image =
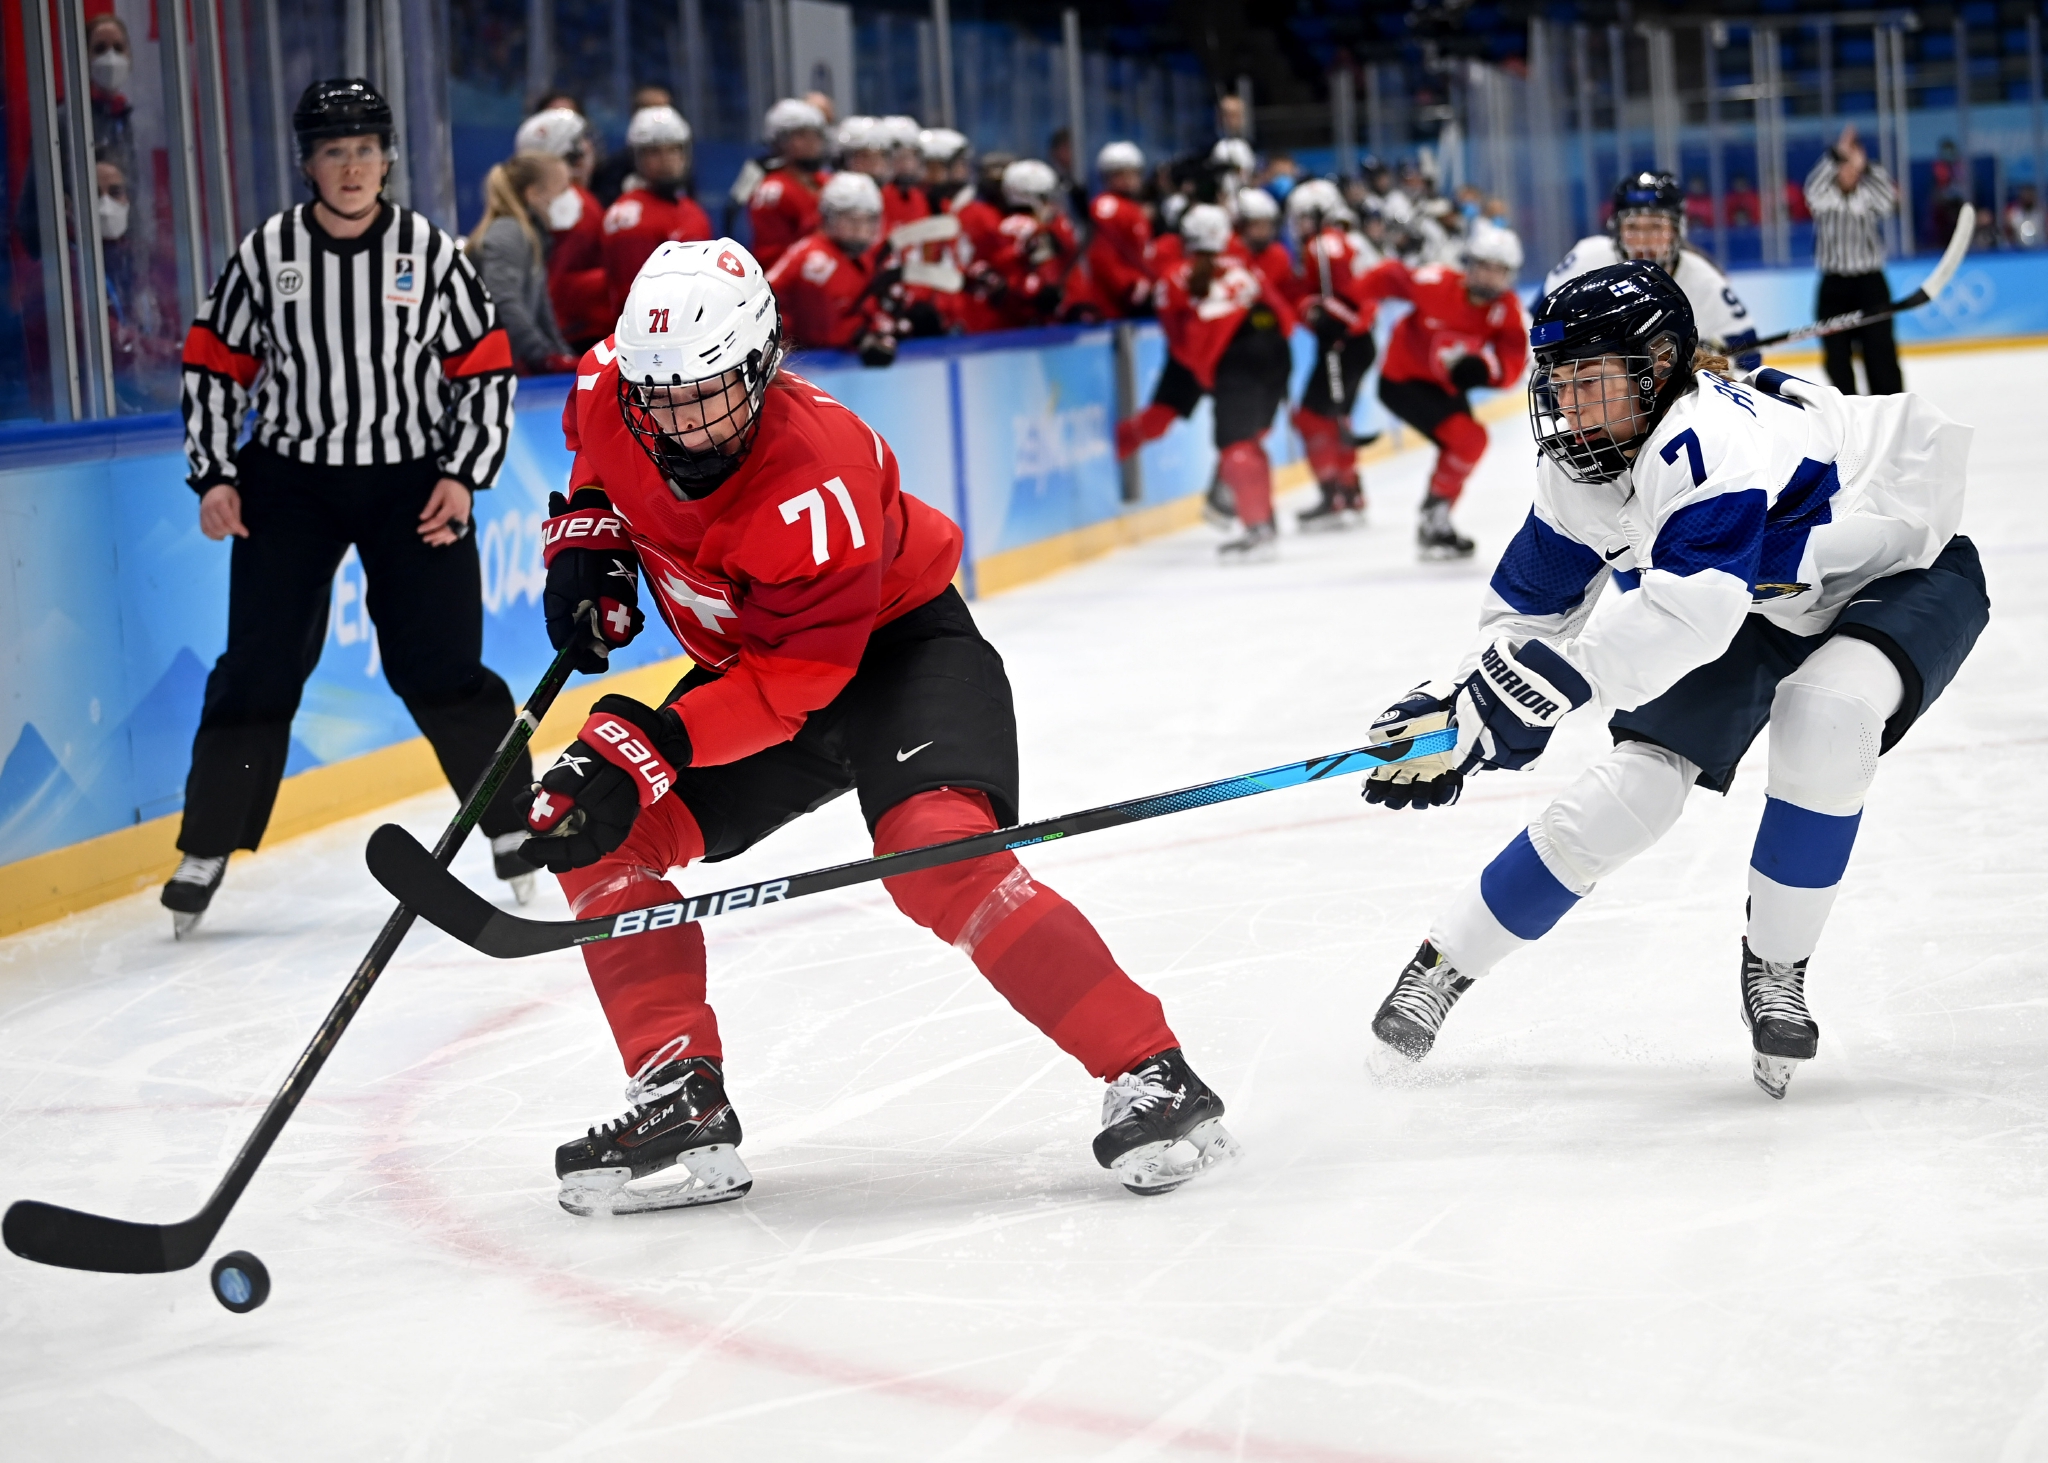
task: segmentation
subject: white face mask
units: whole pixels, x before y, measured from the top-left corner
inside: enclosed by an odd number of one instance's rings
[[[96,200],[96,210],[100,235],[104,241],[120,240],[128,230],[131,205],[126,201],[101,194]]]
[[[551,230],[559,232],[570,229],[578,223],[582,215],[582,200],[578,190],[572,186],[556,196],[547,207],[547,219]]]
[[[126,50],[110,49],[92,55],[89,68],[92,81],[104,91],[117,94],[121,92],[130,76],[131,60]]]

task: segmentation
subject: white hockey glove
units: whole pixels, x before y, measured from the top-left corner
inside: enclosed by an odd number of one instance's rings
[[[1378,769],[1369,774],[1362,793],[1366,801],[1394,808],[1425,808],[1455,803],[1462,792],[1461,750],[1456,748]],[[1375,719],[1368,737],[1368,745],[1400,740],[1459,725],[1456,702],[1462,688],[1453,682],[1431,681],[1419,685]]]
[[[1561,717],[1592,699],[1592,687],[1572,665],[1540,640],[1525,641],[1518,649],[1506,638],[1496,640],[1482,651],[1478,668],[1459,686],[1460,710],[1477,731],[1470,755],[1460,765],[1460,771],[1523,770],[1538,761]]]

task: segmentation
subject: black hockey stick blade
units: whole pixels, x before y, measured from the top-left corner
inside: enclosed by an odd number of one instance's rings
[[[154,1225],[109,1218],[32,1200],[12,1203],[0,1225],[6,1248],[20,1257],[44,1264],[77,1270],[135,1274],[158,1273],[187,1268],[203,1256],[220,1224],[207,1213],[175,1225]]]
[[[414,913],[401,904],[391,914],[202,1209],[187,1220],[169,1226],[133,1223],[32,1200],[15,1201],[0,1222],[0,1237],[11,1252],[30,1261],[71,1269],[115,1273],[156,1273],[188,1268],[203,1256],[411,927]],[[560,651],[500,743],[495,755],[442,835],[428,861],[450,861],[516,762],[571,673],[575,646]]]
[[[1841,332],[1880,322],[1928,304],[1943,292],[1960,266],[1974,237],[1976,214],[1973,206],[1966,203],[1961,206],[1954,230],[1937,265],[1914,291],[1877,311],[1853,311],[1755,341],[1740,349],[1747,351]]]
[[[585,920],[541,921],[522,918],[490,904],[455,877],[400,827],[385,824],[373,834],[365,854],[373,876],[408,908],[480,952],[501,959],[525,957],[696,922],[719,915],[1015,849],[1452,750],[1458,741],[1455,727],[1039,821],[667,903]]]

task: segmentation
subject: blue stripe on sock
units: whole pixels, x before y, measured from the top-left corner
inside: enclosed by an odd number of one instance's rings
[[[1859,829],[1861,813],[1838,817],[1813,811],[1768,796],[1751,858],[1751,867],[1779,885],[1822,890],[1840,883]]]
[[[1482,871],[1480,891],[1488,908],[1503,927],[1521,939],[1534,940],[1546,934],[1579,900],[1547,869],[1534,849],[1526,828]]]

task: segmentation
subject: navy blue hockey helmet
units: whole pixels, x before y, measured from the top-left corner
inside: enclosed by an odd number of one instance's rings
[[[1628,469],[1637,447],[1678,397],[1697,386],[1690,365],[1700,337],[1689,301],[1668,273],[1644,261],[1628,261],[1579,275],[1543,300],[1536,310],[1530,333],[1534,366],[1529,391],[1530,422],[1537,445],[1569,478],[1582,483],[1608,482]]]
[[[1612,191],[1609,230],[1624,257],[1648,258],[1668,270],[1675,269],[1682,250],[1686,227],[1684,194],[1675,176],[1669,172],[1645,170],[1621,179]],[[1627,218],[1646,214],[1668,218],[1671,226],[1668,244],[1655,256],[1631,255],[1622,238],[1622,225]]]

